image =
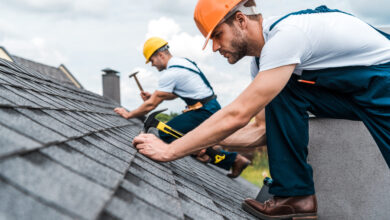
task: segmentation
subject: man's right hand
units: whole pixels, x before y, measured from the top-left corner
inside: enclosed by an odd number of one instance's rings
[[[143,102],[144,101],[148,100],[151,96],[151,94],[149,92],[141,91],[141,95],[140,93],[142,100],[143,98]]]

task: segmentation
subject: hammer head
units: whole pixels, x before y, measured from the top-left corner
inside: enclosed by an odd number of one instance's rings
[[[130,78],[134,76],[140,72],[138,71],[135,72],[129,75],[129,79]]]
[[[159,110],[152,113],[148,116],[144,122],[144,127],[143,129],[146,134],[150,128],[153,127],[157,127],[157,126],[159,122],[159,121],[154,117],[158,114],[167,110],[168,109],[161,109],[163,110]]]

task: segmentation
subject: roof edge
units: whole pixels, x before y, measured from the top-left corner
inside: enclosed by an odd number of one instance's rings
[[[4,59],[11,62],[15,62],[14,61],[11,56],[8,52],[4,47],[0,46],[0,58]]]
[[[59,69],[73,82],[75,86],[81,89],[83,89],[83,87],[79,82],[73,75],[66,67],[64,64],[59,64],[61,65],[57,68]]]

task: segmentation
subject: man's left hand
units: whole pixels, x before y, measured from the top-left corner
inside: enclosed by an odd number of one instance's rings
[[[114,111],[118,114],[127,119],[129,118],[129,112],[123,108],[115,108]]]
[[[165,143],[154,135],[152,134],[141,134],[136,137],[135,137],[133,141],[133,145],[137,148],[140,153],[154,160],[159,161],[166,162],[171,161],[175,159],[173,155],[172,148],[170,148],[168,144]]]

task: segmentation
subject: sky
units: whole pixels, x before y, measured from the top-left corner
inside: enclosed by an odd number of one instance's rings
[[[202,51],[204,38],[198,30],[193,20],[193,13],[197,0],[150,0],[146,1],[132,0],[0,0],[0,45],[6,48],[9,53],[49,65],[54,66],[64,64],[87,90],[97,93],[102,95],[102,69],[108,67],[120,72],[121,88],[121,105],[131,110],[143,103],[134,79],[129,79],[129,74],[135,71],[141,71],[138,75],[139,80],[146,91],[154,92],[157,87],[159,72],[148,64],[147,66],[141,50],[146,39],[152,36],[160,36],[169,42],[171,52],[174,56],[187,57],[195,61],[205,74],[212,85],[222,106],[225,106],[234,100],[246,87],[250,83],[249,58],[245,58],[232,66],[218,53],[213,53],[210,41],[206,50]],[[257,0],[259,10],[265,17],[282,15],[295,11],[319,6],[324,4],[331,8],[336,8],[350,13],[377,27],[390,27],[390,0],[300,0]],[[165,101],[158,109],[169,108],[168,112],[180,112],[184,107],[184,102],[180,100]]]

